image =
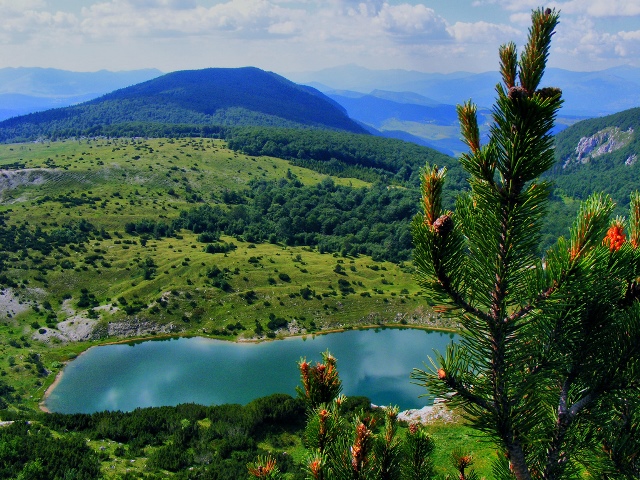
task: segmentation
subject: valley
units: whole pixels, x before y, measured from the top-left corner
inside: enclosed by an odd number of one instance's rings
[[[189,464],[201,475],[224,471],[233,476],[246,471],[246,462],[262,451],[273,451],[292,479],[302,472],[281,452],[291,452],[298,463],[305,456],[299,423],[289,417],[301,407],[289,397],[257,399],[244,407],[238,405],[210,407],[178,406],[79,416],[37,413],[44,393],[67,363],[93,345],[181,336],[254,342],[368,327],[406,326],[445,330],[455,327],[427,306],[414,280],[410,261],[392,262],[358,253],[355,235],[326,237],[322,244],[300,245],[299,240],[278,241],[279,231],[229,234],[216,230],[195,232],[190,228],[172,229],[183,215],[209,204],[244,219],[255,200],[250,193],[265,182],[277,182],[284,195],[294,195],[296,189],[319,188],[323,196],[344,191],[365,200],[367,191],[382,195],[372,184],[354,177],[331,177],[275,157],[246,155],[229,149],[223,140],[207,138],[85,138],[60,141],[0,145],[0,213],[3,225],[2,276],[0,334],[0,400],[4,406],[1,419],[17,422],[0,430],[0,441],[6,434],[23,438],[19,423],[26,418],[39,423],[42,437],[37,458],[58,458],[57,463],[71,462],[83,475],[117,479],[178,477]],[[471,429],[446,420],[432,420],[428,430],[445,447],[435,456],[446,472],[449,452],[470,439]],[[225,424],[232,433],[245,418],[259,419],[269,414],[269,425],[251,427],[243,438],[215,432]],[[493,449],[474,438],[474,452],[486,452],[475,467],[488,470]],[[173,440],[186,422],[196,428],[186,444]],[[61,430],[81,432],[91,441],[85,445],[68,443],[75,437]],[[403,187],[388,190],[389,194],[417,195],[417,191]],[[145,419],[144,435],[138,430],[140,414]],[[282,414],[268,413],[284,401]],[[103,426],[86,427],[93,417]],[[366,223],[370,230],[377,228],[373,217]],[[374,214],[379,207],[371,202],[367,210]],[[57,440],[46,439],[50,430]],[[75,418],[86,426],[74,425]]]
[[[278,394],[237,405],[159,407],[78,415],[43,414],[39,409],[44,393],[65,366],[91,346],[183,337],[255,343],[295,336],[312,339],[324,333],[399,327],[456,331],[461,326],[444,318],[444,310],[434,310],[416,280],[410,224],[421,207],[420,181],[425,163],[448,168],[442,199],[444,211],[454,208],[456,195],[468,189],[467,176],[456,159],[414,144],[367,134],[339,105],[311,88],[298,86],[277,75],[252,69],[177,72],[73,107],[18,117],[0,123],[0,190],[0,412],[3,420],[16,421],[0,432],[0,442],[11,436],[26,440],[32,433],[23,429],[25,419],[38,425],[38,459],[61,452],[84,460],[65,460],[83,469],[77,478],[240,478],[258,454],[273,453],[289,479],[304,477],[300,464],[305,455],[301,400]],[[637,179],[633,157],[637,149],[638,109],[569,126],[556,137],[555,167],[543,177],[552,190],[536,256],[541,254],[567,232],[581,201],[596,189],[608,192],[618,204],[615,214],[624,212]],[[472,451],[478,471],[488,477],[497,447],[462,424],[456,411],[434,417],[426,428],[438,443],[437,472],[445,474],[452,450]],[[444,106],[447,122],[424,123],[412,107],[397,118],[388,113],[399,106],[387,103],[388,110],[368,123],[400,137],[403,133],[445,142],[448,151],[460,151],[449,142],[456,130],[451,107]],[[345,416],[361,408],[382,422],[380,409],[371,411],[369,399],[356,396],[348,400]],[[580,143],[600,152],[585,161],[575,149]],[[480,136],[487,134],[487,110],[480,110]],[[255,97],[247,94],[256,83],[263,90]],[[407,94],[378,94],[401,101]],[[359,105],[363,119],[373,107]],[[41,468],[28,460],[23,471]],[[401,436],[409,435],[405,424],[400,425]]]
[[[208,139],[86,139],[73,141],[0,146],[2,162],[2,215],[5,232],[17,232],[16,246],[3,254],[2,299],[6,308],[1,325],[3,358],[15,360],[3,366],[4,379],[17,386],[17,396],[27,405],[33,407],[61,364],[92,344],[126,338],[152,338],[162,335],[205,335],[217,338],[255,340],[368,325],[447,326],[427,308],[412,277],[412,266],[409,262],[392,263],[367,257],[278,242],[254,242],[239,236],[178,230],[172,234],[136,233],[132,226],[147,221],[168,225],[204,199],[227,210],[242,206],[224,203],[233,192],[247,189],[252,179],[276,180],[294,177],[308,187],[326,182],[328,177],[273,157],[251,157],[228,150],[223,141]],[[348,185],[353,189],[368,188],[365,182],[351,178],[334,178],[335,186]],[[23,360],[25,348],[39,359],[35,364]],[[10,169],[13,164],[23,165],[20,170]],[[24,238],[30,238],[30,247],[25,248]]]

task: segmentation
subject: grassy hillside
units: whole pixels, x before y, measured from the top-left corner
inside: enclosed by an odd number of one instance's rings
[[[434,324],[440,321],[424,308],[409,265],[373,260],[368,256],[321,252],[316,248],[275,243],[250,243],[239,237],[206,238],[189,230],[181,230],[168,237],[127,233],[126,224],[152,220],[170,223],[184,211],[207,202],[228,210],[239,207],[222,201],[246,190],[252,178],[270,180],[294,177],[304,185],[320,185],[327,177],[276,158],[247,156],[229,151],[222,141],[206,139],[177,140],[107,139],[0,146],[0,214],[3,223],[0,281],[2,285],[0,326],[3,380],[17,389],[10,403],[34,407],[61,364],[91,344],[126,337],[150,337],[163,334],[203,334],[226,338],[264,338],[367,324]],[[334,178],[335,186],[348,185],[355,190],[369,187],[358,179]]]

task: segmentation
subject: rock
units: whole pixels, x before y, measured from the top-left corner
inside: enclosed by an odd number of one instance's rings
[[[613,152],[622,148],[629,144],[633,137],[634,130],[630,127],[627,131],[623,131],[618,127],[608,127],[598,132],[591,136],[581,138],[578,143],[575,151],[576,157],[574,161],[571,157],[565,161],[563,168],[565,168],[573,163],[586,163],[590,160],[605,154]]]
[[[444,399],[435,398],[433,405],[423,407],[420,409],[411,409],[399,412],[397,419],[401,421],[405,421],[410,424],[415,423],[427,424],[436,421],[452,422],[456,420],[456,415],[446,406]],[[385,408],[373,405],[372,408]]]

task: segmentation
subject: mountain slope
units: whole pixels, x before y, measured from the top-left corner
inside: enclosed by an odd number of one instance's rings
[[[631,158],[640,152],[640,137],[638,133],[640,129],[640,108],[634,108],[608,116],[586,120],[577,123],[558,134],[556,138],[556,156],[563,169],[568,169],[574,172],[580,169],[581,165],[592,163],[599,166],[603,169],[610,168],[632,163]]]
[[[581,200],[587,197],[590,193],[602,191],[610,194],[617,203],[620,214],[624,214],[629,202],[629,194],[640,187],[640,165],[637,161],[640,153],[640,108],[634,108],[609,116],[581,121],[568,128],[556,136],[556,165],[550,174],[557,186],[556,193],[570,199]]]
[[[136,123],[151,124],[232,125],[248,125],[306,126],[342,130],[358,133],[367,133],[364,129],[348,117],[343,109],[318,91],[309,87],[297,85],[273,73],[249,67],[237,69],[211,69],[174,72],[127,88],[121,89],[80,105],[13,118],[0,123],[0,141],[32,139],[40,136],[100,134],[105,126]]]

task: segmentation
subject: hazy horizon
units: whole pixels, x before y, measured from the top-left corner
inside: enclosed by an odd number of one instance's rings
[[[522,47],[526,37],[532,8],[539,6],[538,0],[452,0],[448,2],[407,0],[23,0],[0,0],[0,40],[3,50],[0,67],[41,67],[80,72],[123,71],[154,68],[164,72],[205,68],[253,66],[282,74],[315,71],[352,64],[373,70],[399,69],[429,73],[450,73],[460,71],[475,73],[498,70],[497,49],[500,44],[512,40]],[[561,0],[543,5],[561,10],[561,22],[557,28],[548,66],[581,72],[596,71],[623,65],[640,66],[640,0]]]

